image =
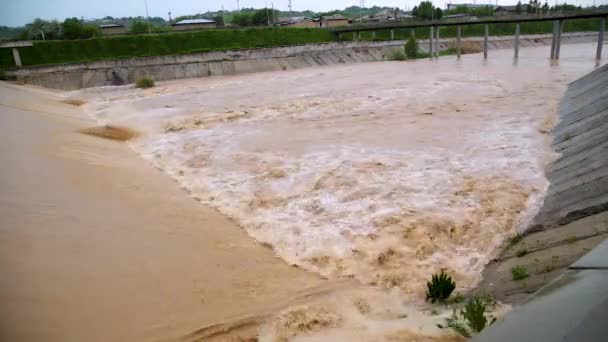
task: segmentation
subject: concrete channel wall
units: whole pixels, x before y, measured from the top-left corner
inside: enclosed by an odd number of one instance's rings
[[[547,174],[550,184],[544,205],[534,221],[535,225],[530,230],[535,231],[557,227],[587,216],[592,215],[608,210],[608,64],[571,83],[561,103],[559,114],[560,120],[554,131],[554,140],[553,145],[556,152],[560,154],[550,167]]]
[[[215,52],[193,54],[123,59],[85,63],[21,68],[5,72],[8,77],[19,82],[64,90],[70,90],[100,86],[129,84],[144,76],[149,76],[158,81],[224,75],[230,75],[257,72],[297,69],[307,67],[388,60],[396,50],[402,49],[406,41],[390,41],[330,43],[321,44]],[[550,35],[522,36],[521,47],[551,45]],[[564,34],[563,39],[564,43],[574,43],[590,42],[597,39],[597,33],[584,33]],[[489,49],[513,48],[513,37],[490,37]],[[469,52],[482,51],[483,37],[463,39],[464,45]],[[446,50],[454,47],[454,38],[440,39],[440,50]],[[421,52],[428,52],[429,40],[419,40]]]

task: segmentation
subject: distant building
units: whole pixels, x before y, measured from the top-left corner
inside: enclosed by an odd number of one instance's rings
[[[171,24],[174,31],[188,31],[206,29],[213,29],[217,27],[217,23],[213,20],[205,19],[188,19],[186,20],[182,20],[178,22]]]
[[[289,17],[287,18],[279,18],[278,26],[285,27],[300,27],[311,28],[320,27],[321,23],[319,19],[315,19],[306,17]]]
[[[405,20],[414,18],[411,13],[403,12],[398,9],[393,10],[385,9],[373,15],[355,19],[354,22],[361,23],[361,22],[366,23],[374,23],[387,21],[398,20]]]
[[[338,14],[335,14],[331,16],[322,16],[321,19],[321,27],[330,27],[345,26],[349,24],[349,19],[343,16]]]
[[[125,25],[121,24],[102,24],[101,26],[100,24],[101,33],[104,35],[116,35],[127,34],[128,30]]]
[[[471,9],[477,9],[484,8],[489,7],[487,8],[493,9],[497,6],[493,4],[466,4],[468,3],[460,4],[451,4],[450,2],[447,6],[448,11],[456,9],[458,7],[465,7]]]
[[[446,19],[448,20],[452,19],[467,20],[477,20],[478,18],[478,17],[463,13],[459,13],[461,14],[454,14],[443,16],[442,19]]]
[[[517,6],[499,6],[495,8],[494,13],[494,14],[499,16],[510,15],[517,15]],[[526,14],[528,10],[528,4],[522,4],[521,9],[521,13],[518,14]]]

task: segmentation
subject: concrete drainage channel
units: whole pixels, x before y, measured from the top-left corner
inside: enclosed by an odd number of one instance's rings
[[[474,341],[605,341],[608,337],[608,326],[606,322],[608,313],[608,240],[604,240],[608,225],[608,64],[571,84],[560,106],[560,122],[554,132],[554,149],[562,155],[552,165],[548,173],[551,183],[544,206],[535,220],[535,226],[531,229],[540,233],[574,228],[580,230],[593,226],[597,234],[593,236],[604,241],[569,267],[559,276],[528,298],[523,305],[514,309],[505,319],[495,323],[476,337]]]
[[[85,63],[21,68],[7,71],[6,75],[17,82],[64,90],[72,90],[91,87],[130,84],[144,76],[149,76],[158,81],[271,71],[289,70],[317,66],[379,61],[390,59],[394,51],[403,48],[405,41],[386,41],[333,43],[215,52],[192,54],[122,59]],[[563,34],[563,43],[583,43],[597,41],[597,34],[593,32]],[[521,37],[521,46],[547,46],[551,44],[551,35],[531,35]],[[489,49],[513,48],[513,37],[490,37]],[[483,37],[463,39],[463,44],[472,52],[482,51]],[[454,47],[454,38],[440,39],[440,50],[444,51]],[[423,52],[427,52],[429,40],[419,40],[420,47]]]

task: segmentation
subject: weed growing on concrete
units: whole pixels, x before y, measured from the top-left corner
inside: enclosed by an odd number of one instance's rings
[[[419,53],[419,46],[417,41],[414,37],[410,36],[405,46],[405,54],[410,58],[417,58]]]
[[[579,239],[575,236],[571,236],[569,237],[568,237],[566,241],[567,241],[568,244],[572,244],[576,242]]]
[[[517,234],[508,239],[507,245],[508,247],[512,247],[513,246],[519,242],[523,239],[523,235],[519,233],[517,233]]]
[[[407,57],[404,52],[400,49],[393,51],[393,52],[390,58],[391,60],[398,61],[403,61],[407,59]]]
[[[516,266],[512,268],[511,267],[511,271],[513,280],[518,281],[526,278],[529,276],[527,270],[524,266]]]
[[[516,254],[517,258],[522,257],[528,254],[528,251],[525,249],[520,249]]]
[[[149,77],[145,76],[136,81],[136,87],[139,88],[149,88],[154,87],[155,83],[153,79]]]
[[[487,319],[485,315],[486,307],[486,301],[477,297],[475,297],[468,301],[465,307],[461,312],[468,325],[473,331],[478,332],[484,329],[487,323]]]
[[[451,276],[450,276],[443,270],[438,274],[433,274],[431,281],[427,282],[426,300],[432,303],[438,302],[445,302],[449,297],[453,291],[455,289],[456,285]]]

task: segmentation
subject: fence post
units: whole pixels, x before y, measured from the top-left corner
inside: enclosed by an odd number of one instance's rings
[[[516,23],[515,30],[515,39],[514,54],[514,58],[517,59],[518,59],[519,53],[520,33],[520,23]]]
[[[601,60],[602,56],[602,51],[604,38],[605,28],[606,19],[607,18],[603,17],[600,20],[600,27],[598,37],[598,43],[597,47],[596,58],[598,61]]]
[[[553,28],[552,41],[551,48],[550,59],[555,59],[555,52],[557,36],[558,26],[559,24],[557,20],[555,20],[554,23]]]
[[[489,30],[489,26],[490,25],[486,24],[484,26],[484,59],[487,59],[488,55],[488,40]]]
[[[461,55],[461,29],[462,29],[460,25],[458,25],[457,28],[457,58],[460,59]]]
[[[555,55],[555,59],[559,59],[560,57],[561,37],[563,29],[565,22],[565,20],[560,20],[558,26],[557,37],[556,42]]]
[[[433,43],[434,31],[433,26],[430,26],[429,44],[429,56],[431,60],[433,57]]]
[[[15,46],[14,48],[13,46],[12,51],[15,64],[17,67],[21,67],[22,65],[22,64],[19,51],[18,50]]]
[[[435,37],[436,45],[436,51],[435,49],[436,58],[439,58],[440,45],[439,41],[440,31],[440,26],[437,26],[436,31],[436,39]]]

